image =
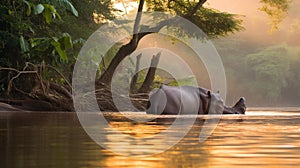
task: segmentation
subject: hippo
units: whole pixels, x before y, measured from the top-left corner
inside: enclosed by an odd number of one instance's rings
[[[167,114],[171,115],[184,114],[245,114],[246,108],[245,101],[244,97],[240,98],[238,102],[232,107],[226,106],[224,102],[219,93],[214,93],[207,89],[199,87],[189,86],[172,86],[162,85],[160,88],[155,90],[150,93],[146,113],[149,114]]]

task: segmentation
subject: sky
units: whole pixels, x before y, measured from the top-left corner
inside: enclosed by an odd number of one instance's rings
[[[247,40],[266,45],[272,45],[280,43],[286,43],[294,46],[300,44],[300,40],[294,37],[300,37],[300,19],[300,10],[299,12],[300,4],[300,0],[290,0],[292,1],[290,5],[288,13],[284,20],[279,25],[277,30],[271,32],[271,21],[267,14],[259,10],[262,5],[259,0],[208,0],[204,6],[216,9],[220,11],[225,12],[236,14],[243,20],[243,25],[246,31],[239,32],[234,35],[236,36],[248,39]],[[123,11],[119,14],[134,13],[138,6],[137,1],[125,0],[115,0],[114,7]],[[127,8],[124,11],[124,5]]]
[[[299,45],[300,41],[295,37],[300,37],[300,10],[299,12],[300,4],[300,0],[292,0],[288,13],[285,19],[279,25],[277,30],[270,32],[271,28],[270,22],[271,21],[267,14],[258,9],[263,5],[259,1],[261,0],[208,0],[206,6],[225,12],[237,14],[243,19],[243,26],[245,27],[245,31],[239,32],[234,35],[242,37],[249,39],[247,40],[252,41],[259,43],[266,44],[270,44],[270,45],[284,42],[290,45]]]

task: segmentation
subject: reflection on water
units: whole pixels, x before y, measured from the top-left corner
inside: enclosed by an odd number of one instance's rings
[[[211,167],[239,167],[243,166],[258,167],[298,167],[300,164],[300,113],[292,112],[258,111],[254,112],[249,112],[244,116],[231,115],[223,116],[218,126],[210,137],[203,143],[199,143],[199,133],[203,125],[204,120],[210,118],[207,116],[199,116],[191,130],[179,143],[168,150],[162,153],[144,157],[137,157],[121,156],[104,149],[91,140],[81,127],[79,122],[75,113],[0,113],[0,167],[95,167]],[[167,129],[174,120],[176,116],[164,116],[152,121],[144,123],[135,123],[123,117],[117,113],[106,113],[105,116],[113,128],[116,128],[124,134],[137,137],[150,137],[159,133]],[[134,146],[125,142],[120,142],[118,137],[112,133],[106,137],[108,140],[107,145],[113,148],[120,148],[130,153],[133,150],[137,151]],[[144,148],[139,149],[142,154],[146,150],[158,150],[163,142],[159,138]],[[135,113],[131,113],[132,117],[147,117],[145,114]],[[171,137],[168,141],[172,141]]]

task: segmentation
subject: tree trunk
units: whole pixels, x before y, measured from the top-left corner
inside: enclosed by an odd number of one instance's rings
[[[106,70],[102,75],[100,78],[100,81],[108,86],[110,86],[113,74],[115,70],[121,61],[134,51],[135,51],[139,42],[141,38],[147,34],[148,33],[139,33],[139,26],[142,14],[142,10],[144,5],[144,0],[140,0],[138,9],[134,25],[133,34],[133,36],[131,40],[128,44],[122,46],[117,53]]]
[[[193,6],[195,7],[191,10],[190,11],[186,16],[186,17],[190,17],[196,13],[204,4],[207,0],[199,0],[197,4],[195,5],[197,6]]]
[[[142,85],[138,91],[138,92],[143,93],[147,93],[150,89],[150,87],[153,82],[155,75],[157,65],[158,65],[161,53],[160,51],[155,57],[154,55],[151,61],[151,66],[148,71],[145,79]]]
[[[108,86],[110,86],[113,74],[115,70],[121,61],[129,55],[136,50],[137,47],[140,40],[145,36],[149,34],[155,33],[157,32],[169,23],[171,22],[175,22],[178,20],[174,19],[170,19],[161,21],[157,26],[151,28],[146,26],[141,28],[142,29],[147,29],[142,32],[144,33],[139,33],[140,22],[142,14],[142,10],[144,5],[144,0],[140,0],[137,14],[134,25],[133,36],[131,40],[128,44],[122,46],[114,57],[106,70],[101,76],[99,81],[98,82],[102,83]],[[207,0],[200,0],[196,5],[191,12],[184,16],[182,17],[190,17],[198,11],[203,5]]]
[[[132,93],[136,93],[137,88],[136,87],[137,80],[138,78],[138,74],[140,63],[140,61],[142,54],[140,54],[135,58],[137,58],[136,65],[136,67],[133,78],[132,79],[130,85],[130,92]]]

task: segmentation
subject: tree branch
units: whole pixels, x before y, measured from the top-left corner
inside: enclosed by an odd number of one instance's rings
[[[65,78],[63,74],[54,67],[49,65],[46,65],[46,67],[53,70],[54,71],[65,80],[66,83],[70,90],[71,89],[72,91],[72,87],[69,81]]]
[[[186,15],[186,17],[190,17],[194,15],[203,5],[207,0],[199,0],[199,1],[195,7]]]
[[[140,0],[137,13],[134,25],[133,36],[134,43],[135,42],[137,42],[137,34],[139,31],[139,27],[142,15],[142,11],[144,4],[144,0]]]
[[[112,77],[112,75],[119,64],[125,57],[129,55],[136,50],[137,47],[140,40],[145,36],[154,33],[156,33],[169,23],[175,22],[177,21],[175,20],[179,18],[173,18],[174,19],[169,19],[159,22],[157,26],[152,27],[146,26],[141,27],[139,31],[138,32],[138,27],[140,20],[139,21],[135,21],[135,26],[134,31],[137,33],[133,35],[133,36],[129,43],[126,44],[121,47],[120,48],[110,63],[108,67],[101,76],[99,82],[98,80],[97,84],[104,83],[107,85],[110,85]],[[142,13],[138,13],[137,15],[137,19],[140,19],[141,15],[138,15]],[[139,10],[142,11],[142,5],[139,5]],[[144,0],[141,0],[142,4]]]
[[[152,57],[151,61],[151,65],[149,69],[148,70],[147,74],[144,81],[142,85],[139,89],[138,92],[141,93],[146,93],[148,92],[153,81],[154,80],[157,67],[157,65],[158,65],[161,54],[161,52],[158,53]]]
[[[140,64],[140,62],[142,54],[141,52],[136,58],[137,58],[136,64],[136,68],[130,84],[130,92],[133,93],[136,91],[136,86],[137,80],[139,75],[138,75]]]

